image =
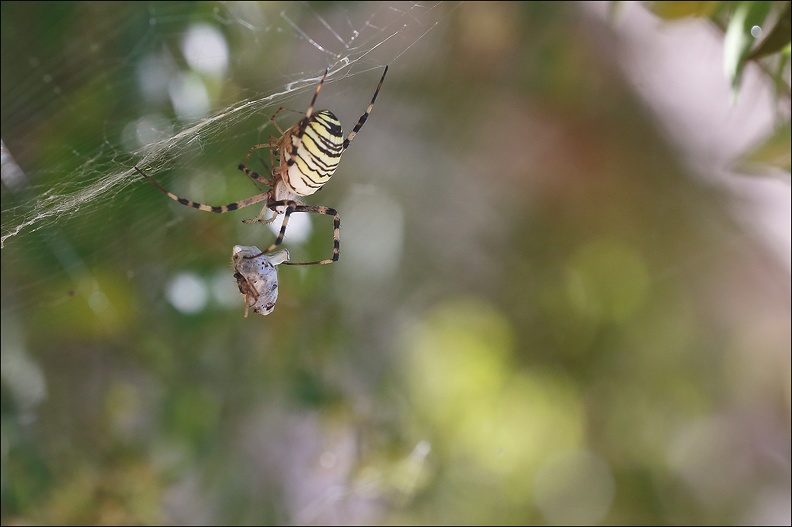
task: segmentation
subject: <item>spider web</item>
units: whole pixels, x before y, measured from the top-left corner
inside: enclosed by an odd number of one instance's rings
[[[304,112],[322,73],[330,69],[316,109],[332,108],[348,132],[368,104],[386,64],[392,73],[431,52],[431,38],[456,5],[398,2],[321,5],[264,3],[83,3],[33,5],[24,12],[18,6],[3,3],[2,144],[2,294],[4,373],[14,370],[5,359],[24,336],[12,330],[19,320],[38,307],[57,316],[74,311],[72,297],[84,298],[95,313],[112,313],[98,324],[129,314],[117,309],[119,275],[139,284],[148,306],[162,301],[161,285],[167,284],[167,299],[182,313],[193,313],[196,305],[223,307],[241,320],[243,307],[229,263],[234,244],[266,246],[275,238],[261,225],[244,226],[240,220],[257,215],[259,208],[218,216],[183,207],[167,199],[133,170],[137,165],[176,194],[209,204],[224,204],[262,192],[236,168],[252,146],[278,134],[269,117],[280,107],[279,124],[285,130]],[[292,217],[286,239],[290,251],[299,250],[312,221],[327,235],[317,247],[330,253],[332,228],[298,213]],[[304,515],[327,509],[322,496],[306,496],[295,508]],[[354,193],[352,176],[337,190],[325,189],[320,199],[334,206],[343,194]],[[367,125],[343,161],[352,166],[356,155],[366,155]],[[271,165],[266,149],[250,159],[250,167],[262,173]],[[61,27],[69,27],[68,37],[44,39]],[[46,396],[46,382],[40,377],[35,401]],[[195,296],[208,288],[215,302],[206,302]],[[365,162],[376,165],[376,155]]]
[[[211,204],[224,204],[260,192],[235,169],[251,146],[278,134],[269,119],[278,107],[295,110],[281,112],[283,129],[294,123],[296,112],[303,112],[325,67],[330,70],[317,108],[331,107],[348,130],[366,106],[383,66],[413,59],[453,6],[401,2],[337,6],[325,11],[306,3],[271,4],[223,3],[186,7],[174,2],[116,8],[107,5],[53,6],[30,19],[45,24],[44,17],[72,17],[76,24],[91,24],[92,30],[76,34],[64,47],[46,52],[26,40],[41,29],[3,30],[2,141],[2,234],[3,264],[14,265],[15,257],[34,246],[59,263],[47,273],[84,268],[82,247],[96,234],[77,227],[75,222],[100,224],[133,209],[135,230],[160,233],[164,227],[158,210],[171,206],[141,179],[132,167],[139,166],[178,194]],[[270,161],[266,150],[250,159],[253,170],[266,171]],[[240,230],[241,239],[226,243],[262,243],[260,228],[255,236]],[[310,221],[295,215],[291,242],[300,242],[300,222]],[[105,250],[124,250],[121,237]],[[172,212],[179,220],[190,221],[182,212]],[[185,255],[183,264],[194,257]]]

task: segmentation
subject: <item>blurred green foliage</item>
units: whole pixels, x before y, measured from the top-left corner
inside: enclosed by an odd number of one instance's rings
[[[792,32],[792,4],[787,1],[691,2],[644,2],[646,6],[659,17],[668,20],[677,20],[692,17],[706,17],[724,32],[724,69],[731,82],[734,96],[738,97],[741,89],[744,70],[749,63],[754,63],[763,70],[775,88],[777,98],[787,102],[779,107],[787,110],[778,112],[776,129],[752,151],[744,155],[739,166],[744,170],[751,171],[764,167],[789,171],[792,163],[789,133],[790,126],[788,102],[792,93],[789,78]]]

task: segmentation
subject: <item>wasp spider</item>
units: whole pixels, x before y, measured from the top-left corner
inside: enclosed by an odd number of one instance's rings
[[[134,169],[170,198],[184,205],[208,212],[224,213],[262,202],[266,203],[259,215],[243,222],[248,223],[271,223],[280,213],[285,214],[276,241],[258,255],[246,255],[245,258],[254,258],[271,251],[282,243],[290,216],[294,211],[334,216],[333,247],[332,258],[308,262],[282,262],[286,265],[312,265],[333,263],[339,259],[340,243],[340,216],[335,209],[324,206],[304,205],[300,198],[313,194],[329,181],[336,169],[342,155],[365,123],[372,110],[388,69],[387,65],[369,105],[348,136],[344,139],[340,120],[329,110],[313,111],[315,102],[329,70],[326,69],[315,90],[313,97],[304,117],[284,132],[274,119],[283,108],[279,108],[270,118],[281,137],[270,137],[268,141],[251,147],[244,161],[237,167],[249,177],[270,187],[266,192],[223,206],[213,206],[195,202],[178,196],[168,191],[137,167]],[[270,158],[273,168],[271,176],[261,175],[246,167],[253,151],[270,148]],[[275,212],[269,219],[265,219],[268,210]]]

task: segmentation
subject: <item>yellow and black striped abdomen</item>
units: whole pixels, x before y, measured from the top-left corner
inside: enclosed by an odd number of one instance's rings
[[[339,162],[343,149],[344,139],[340,122],[330,110],[322,110],[311,116],[299,143],[294,161],[288,169],[288,183],[298,195],[306,196],[314,193],[328,181],[335,171]],[[292,135],[291,140],[293,145],[296,138]],[[291,154],[287,152],[288,158],[291,158]]]

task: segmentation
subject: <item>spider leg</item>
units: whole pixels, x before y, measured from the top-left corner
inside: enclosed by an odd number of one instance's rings
[[[299,147],[302,141],[302,138],[309,124],[318,95],[322,87],[329,70],[327,67],[317,86],[310,104],[305,115],[300,121],[284,134],[284,139],[291,137],[291,147],[289,150],[289,158],[286,162],[287,171],[296,161]],[[293,130],[292,134],[288,133]]]
[[[283,262],[284,265],[317,265],[328,264],[338,261],[340,252],[340,217],[338,213],[335,209],[324,206],[305,205],[299,204],[292,200],[282,200],[269,203],[269,207],[286,206],[284,218],[278,235],[274,243],[261,253],[250,257],[246,256],[245,258],[256,258],[272,251],[281,244],[284,238],[290,215],[295,212],[313,213],[334,216],[333,244],[333,251],[332,258],[328,259],[308,262]]]
[[[309,119],[313,113],[313,109],[318,95],[322,87],[326,77],[329,71],[329,68],[326,68],[325,72],[321,78],[319,83],[316,88],[311,102],[306,112],[306,119]]]
[[[264,207],[261,211],[256,217],[243,220],[241,221],[245,224],[260,223],[264,224],[268,224],[272,222],[277,218],[278,214],[277,210],[273,210],[273,215],[267,219],[263,219],[269,210],[270,210],[269,205]]]
[[[266,148],[270,149],[271,157],[271,161],[275,162],[272,157],[272,150],[278,147],[278,142],[271,136],[268,142],[255,145],[251,147],[243,163],[239,164],[237,168],[253,180],[258,181],[269,186],[272,186],[274,182],[270,177],[261,175],[247,167],[247,165],[252,154],[256,150]]]
[[[386,66],[382,76],[377,87],[370,103],[363,115],[359,119],[357,123],[345,140],[343,144],[343,150],[347,149],[351,142],[363,126],[364,125],[374,106],[375,102],[384,80],[385,76],[388,71],[388,66]]]
[[[263,201],[266,202],[270,199],[271,192],[269,191],[235,202],[221,206],[214,206],[192,201],[178,196],[167,190],[136,166],[133,166],[135,170],[159,190],[173,200],[183,205],[191,207],[199,210],[216,213],[224,213],[244,208]],[[265,205],[264,210],[268,210]]]
[[[250,307],[256,303],[258,299],[258,293],[254,286],[250,283],[248,279],[238,272],[235,272],[234,277],[237,281],[238,288],[241,294],[245,295],[245,308],[244,317],[247,318]],[[252,303],[250,300],[252,296]]]
[[[255,145],[250,149],[244,161],[238,167],[239,170],[244,172],[250,178],[268,185],[272,186],[274,182],[270,177],[261,175],[256,172],[249,169],[247,165],[252,154],[256,150],[266,148],[270,149],[270,154],[271,166],[274,167],[274,151],[280,147],[280,139],[270,136],[269,142]],[[284,110],[284,107],[279,107],[270,118],[281,138],[286,134],[274,119],[280,112]]]
[[[272,122],[279,134],[279,138],[271,136],[268,142],[255,145],[250,149],[244,161],[237,168],[252,179],[273,187],[274,180],[267,176],[260,175],[256,172],[249,169],[247,165],[252,154],[256,150],[266,148],[270,149],[270,158],[271,166],[275,168],[275,151],[279,149],[286,132],[284,132],[275,120],[275,117],[285,108],[280,106],[270,118]]]
[[[270,118],[270,119],[275,127],[279,133],[279,137],[284,135],[284,132],[275,120],[275,118],[283,109],[284,111],[284,107],[279,107],[275,112]]]

